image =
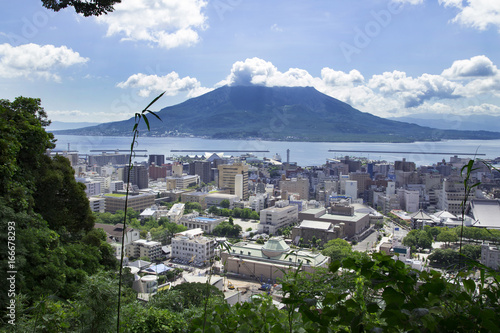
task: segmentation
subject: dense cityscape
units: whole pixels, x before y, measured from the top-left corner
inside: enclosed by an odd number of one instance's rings
[[[470,0],[271,1],[255,0],[40,0],[3,2],[0,13],[0,281],[0,332],[161,333],[472,332],[500,332],[500,148],[500,1]]]

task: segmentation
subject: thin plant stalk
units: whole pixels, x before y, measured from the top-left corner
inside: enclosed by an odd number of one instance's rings
[[[143,118],[149,132],[150,126],[149,121],[146,116],[147,112],[151,114],[161,121],[160,117],[152,111],[147,109],[156,102],[166,92],[163,92],[158,96],[144,109],[140,113],[136,113],[134,118],[135,122],[133,129],[133,139],[130,148],[130,152],[128,164],[127,183],[125,201],[123,227],[122,233],[121,248],[119,275],[118,297],[117,314],[117,333],[121,332],[120,331],[120,323],[121,301],[122,276],[123,270],[124,248],[124,240],[126,235],[127,219],[128,202],[129,192],[129,187],[130,175],[132,167],[132,158],[134,154],[134,148],[137,143],[137,138],[139,134],[139,124]]]

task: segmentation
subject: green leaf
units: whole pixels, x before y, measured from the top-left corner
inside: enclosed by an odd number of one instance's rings
[[[158,96],[151,102],[148,105],[143,111],[143,113],[147,111],[148,108],[152,105],[160,98],[166,93],[164,92],[162,93]]]
[[[148,112],[157,118],[158,120],[162,121],[162,120],[155,112],[151,111],[148,110]]]
[[[144,114],[143,118],[147,127],[148,131],[150,131],[150,128],[149,121],[145,115]]]

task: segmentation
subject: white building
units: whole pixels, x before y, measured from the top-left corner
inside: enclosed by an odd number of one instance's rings
[[[500,248],[491,246],[487,243],[481,245],[481,263],[484,265],[496,270],[500,269]]]
[[[144,257],[148,257],[152,261],[157,259],[161,257],[162,255],[161,243],[154,241],[149,241],[144,239],[140,239],[133,242],[126,248],[126,252],[128,257],[133,257],[137,258]]]
[[[205,196],[205,203],[207,208],[209,208],[212,206],[220,206],[220,203],[224,200],[228,200],[230,205],[229,204],[229,209],[233,209],[234,205],[234,202],[238,200],[238,195],[219,193],[212,193]]]
[[[289,205],[289,203],[286,199],[282,201],[278,201],[274,207],[270,207],[266,209],[260,210],[260,223],[258,227],[259,233],[276,234],[277,229],[294,224],[298,221],[298,206],[294,205]]]
[[[216,227],[226,219],[225,217],[200,216],[198,212],[194,212],[189,214],[184,215],[180,218],[179,223],[183,225],[189,229],[198,229],[198,228],[207,233],[212,233],[215,227]]]
[[[120,181],[111,181],[110,184],[109,189],[110,193],[112,193],[118,191],[122,191],[124,188],[124,183],[121,179]]]
[[[441,190],[439,194],[438,201],[437,205],[439,210],[445,210],[455,215],[460,216],[462,212],[462,202],[465,196],[465,187],[463,182],[445,179]],[[469,203],[474,197],[473,191],[468,198]]]
[[[351,197],[354,200],[358,198],[358,188],[357,181],[353,180],[345,180],[345,194],[347,197]]]
[[[104,213],[105,211],[105,198],[101,197],[90,197],[89,200],[89,204],[92,211],[95,212]]]
[[[172,239],[172,257],[190,261],[190,262],[207,264],[215,254],[216,240],[203,236],[203,230],[198,228],[197,229],[189,230],[176,234]]]
[[[183,215],[184,214],[185,204],[183,203],[175,203],[170,209],[167,214],[167,216],[171,222],[178,223],[179,223],[180,219]]]

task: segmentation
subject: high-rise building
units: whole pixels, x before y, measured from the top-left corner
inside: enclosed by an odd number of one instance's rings
[[[248,199],[248,172],[249,168],[248,165],[242,162],[236,162],[233,164],[224,164],[218,166],[219,177],[218,178],[219,188],[229,190],[229,194],[236,194],[236,189],[240,184],[242,187],[241,192],[243,197],[239,199],[246,200]],[[242,177],[236,177],[236,175],[242,175]],[[238,181],[239,185],[235,185]]]
[[[199,175],[200,177],[201,182],[206,183],[210,183],[213,179],[211,169],[211,162],[207,161],[194,161],[189,164],[189,174],[192,175]]]
[[[149,185],[148,180],[148,167],[141,165],[135,164],[130,171],[130,179],[128,179],[129,183],[133,185],[137,185],[139,189],[148,188]],[[129,167],[128,165],[124,167],[124,172],[123,177],[124,182],[127,182],[128,172],[129,171]]]
[[[165,156],[163,155],[149,155],[149,163],[147,164],[152,165],[150,164],[155,163],[155,165],[160,166],[164,164],[165,164]]]

